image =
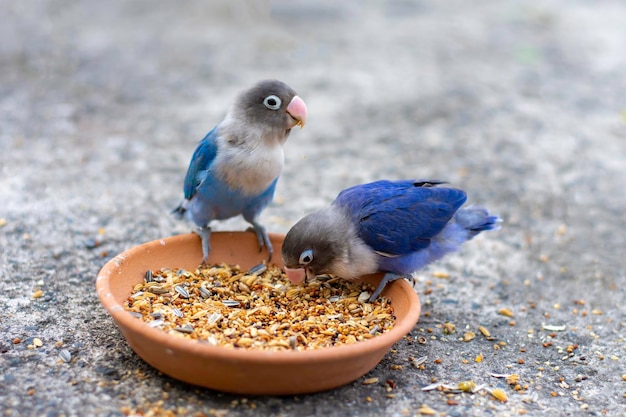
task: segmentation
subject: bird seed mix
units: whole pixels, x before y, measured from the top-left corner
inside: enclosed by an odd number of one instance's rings
[[[151,326],[172,334],[223,347],[270,350],[306,350],[354,343],[374,337],[393,328],[395,317],[389,299],[380,297],[372,303],[368,302],[373,287],[365,283],[351,282],[328,276],[324,276],[296,286],[290,283],[284,273],[276,266],[259,265],[246,272],[235,266],[221,264],[208,266],[202,265],[194,272],[178,269],[167,269],[146,272],[144,282],[136,285],[124,306],[128,311]]]

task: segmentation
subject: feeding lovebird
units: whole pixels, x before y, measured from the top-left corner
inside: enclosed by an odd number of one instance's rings
[[[342,191],[330,206],[309,214],[296,223],[288,232],[282,245],[282,256],[288,278],[295,283],[300,283],[306,278],[311,279],[320,274],[331,274],[348,280],[355,279],[362,275],[383,272],[387,272],[369,300],[375,300],[388,282],[404,277],[409,278],[414,272],[456,250],[465,242],[483,231],[498,229],[500,218],[491,214],[484,208],[471,206],[461,208],[468,198],[463,190],[436,186],[445,183],[437,180],[425,181],[402,180],[398,181],[382,180],[351,187]]]
[[[227,219],[239,215],[251,224],[259,242],[260,250],[266,247],[271,258],[273,250],[268,234],[257,218],[261,212],[272,200],[277,182],[284,164],[283,147],[293,127],[298,126],[303,127],[306,121],[307,109],[304,102],[291,87],[278,80],[264,80],[239,94],[223,120],[201,140],[192,156],[184,182],[184,200],[172,213],[196,223],[202,242],[203,260],[207,261],[210,250],[211,221]]]

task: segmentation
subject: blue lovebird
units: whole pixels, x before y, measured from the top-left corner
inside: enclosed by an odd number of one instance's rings
[[[210,221],[226,219],[239,215],[249,222],[257,236],[260,248],[266,247],[271,258],[273,249],[266,230],[257,220],[260,213],[272,201],[277,181],[284,165],[283,147],[292,128],[296,126],[303,127],[306,121],[307,111],[305,103],[292,88],[279,80],[263,80],[239,95],[223,120],[201,140],[192,156],[184,182],[184,201],[172,212],[180,218],[184,218],[195,223],[202,241],[203,260],[207,261],[210,250]]]
[[[295,283],[300,283],[306,278],[311,279],[320,274],[330,274],[350,280],[366,274],[386,272],[378,287],[370,297],[370,301],[375,300],[387,283],[403,277],[409,278],[414,272],[456,250],[465,242],[483,231],[497,229],[501,218],[489,214],[485,208],[471,206],[461,209],[467,198],[465,192],[458,189],[437,187],[442,181],[418,181],[408,180],[394,181],[383,180],[355,186],[341,192],[330,206],[307,215],[293,226],[286,235],[282,248],[282,256],[288,278]]]

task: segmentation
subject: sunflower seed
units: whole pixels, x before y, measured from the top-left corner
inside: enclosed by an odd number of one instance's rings
[[[427,360],[427,356],[423,356],[421,357],[416,359],[412,357],[409,357],[409,360],[412,366],[416,367],[414,368],[419,368],[420,365],[424,364]]]
[[[208,299],[211,295],[211,292],[206,288],[204,286],[200,286],[202,287],[199,287],[199,291],[201,296],[206,299],[207,297]]]
[[[193,333],[194,330],[192,326],[188,324],[187,325],[176,327],[173,329],[181,333],[189,334]]]
[[[375,335],[379,330],[380,329],[379,325],[375,325],[369,332],[371,335]]]
[[[486,388],[488,386],[485,384],[481,384],[483,385],[479,385],[475,387],[473,391],[474,393],[479,392]]]
[[[557,332],[565,331],[566,330],[566,326],[554,325],[550,325],[542,324],[542,330]]]
[[[163,315],[162,314],[161,312],[154,312],[149,315],[155,319],[161,319]]]
[[[137,292],[133,294],[132,294],[130,298],[137,298],[143,295],[144,293],[143,291],[139,291]]]
[[[292,350],[296,348],[297,338],[295,335],[293,335],[288,338],[289,343],[290,347]]]
[[[145,282],[152,282],[153,280],[153,275],[151,270],[147,270],[145,274]]]
[[[182,276],[187,277],[191,276],[191,273],[188,271],[184,269],[179,269],[177,272],[177,276]]]
[[[71,353],[67,350],[65,349],[63,349],[59,351],[59,355],[62,360],[67,363],[71,361],[72,357]]]
[[[331,302],[336,302],[340,300],[340,297],[338,296],[332,296],[327,299]]]
[[[267,270],[267,265],[263,263],[255,266],[254,266],[248,270],[247,274],[254,274],[259,275],[263,273]]]
[[[236,307],[240,305],[240,302],[235,300],[225,300],[221,302],[228,307]]]
[[[180,318],[183,318],[184,316],[184,315],[180,309],[176,308],[172,308],[172,310],[173,314]]]
[[[223,317],[220,313],[214,312],[208,318],[208,323],[211,324],[215,323]]]
[[[155,328],[160,326],[164,324],[164,322],[162,319],[158,319],[148,323],[148,326]]]
[[[130,311],[132,312],[129,312],[132,316],[136,318],[140,318],[140,320],[143,316],[142,313],[136,312]]]
[[[190,296],[189,292],[183,287],[179,285],[178,285],[174,287],[175,291],[179,293],[183,298],[189,298]]]

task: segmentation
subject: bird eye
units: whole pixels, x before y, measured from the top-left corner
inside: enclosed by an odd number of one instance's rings
[[[309,249],[302,252],[299,259],[299,263],[302,265],[308,265],[313,259],[313,250]]]
[[[274,95],[269,95],[264,99],[263,103],[268,109],[273,110],[278,110],[280,107],[282,103],[281,99],[278,96]]]

